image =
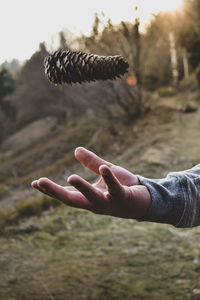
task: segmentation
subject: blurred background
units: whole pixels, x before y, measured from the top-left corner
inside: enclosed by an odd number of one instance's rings
[[[93,183],[95,176],[76,162],[73,153],[77,146],[83,146],[95,152],[102,157],[135,173],[152,178],[163,178],[170,171],[189,169],[200,161],[200,0],[178,0],[168,1],[148,0],[92,1],[45,0],[41,1],[3,0],[1,4],[0,34],[1,38],[0,61],[0,268],[0,300],[51,299],[200,299],[200,254],[199,229],[176,229],[171,226],[118,219],[105,216],[97,216],[81,210],[65,207],[57,201],[42,195],[31,187],[32,180],[45,176],[64,185],[69,174],[76,173]],[[58,49],[87,52],[102,55],[121,55],[129,62],[129,71],[123,78],[111,81],[55,86],[51,84],[45,76],[43,66],[44,58]]]

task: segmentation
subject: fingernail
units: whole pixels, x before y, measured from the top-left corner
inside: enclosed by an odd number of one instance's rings
[[[31,182],[31,186],[34,188],[35,188],[34,184],[37,183],[37,180],[35,180]]]
[[[74,174],[69,176],[67,181],[68,183],[73,185],[77,185],[77,179],[79,179],[78,175]]]
[[[70,175],[67,179],[67,183],[68,181],[69,185],[72,178],[73,175]]]
[[[41,186],[45,186],[47,182],[46,183],[47,179],[46,177],[41,177],[38,181],[38,185]]]
[[[109,173],[109,168],[108,170],[107,166],[101,166],[100,169],[101,174],[104,176],[108,175]]]
[[[75,156],[79,154],[84,148],[82,147],[78,147],[76,148],[74,154],[75,152]]]

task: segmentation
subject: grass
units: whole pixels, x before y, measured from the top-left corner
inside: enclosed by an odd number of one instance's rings
[[[167,87],[165,88],[160,88],[158,91],[159,96],[162,97],[172,97],[176,96],[177,93],[175,89]]]
[[[58,160],[50,166],[39,171],[39,172],[36,176],[37,178],[49,176],[56,173],[60,172],[60,171],[69,167],[73,165],[75,162],[74,154],[73,153],[69,153],[62,158]]]
[[[53,132],[48,136],[35,142],[25,146],[21,145],[18,149],[13,150],[10,154],[6,155],[6,153],[0,160],[0,173],[1,183],[7,183],[16,185],[20,177],[26,178],[27,176],[30,177],[31,173],[35,175],[35,171],[43,169],[54,164],[61,165],[63,159],[66,159],[67,154],[71,155],[76,147],[80,145],[84,146],[88,143],[93,136],[96,131],[98,124],[90,121],[86,121],[78,125],[74,124],[69,125],[62,129],[58,132]]]
[[[58,201],[42,196],[29,201],[25,199],[10,211],[0,211],[1,234],[0,241],[0,300],[45,300],[49,299],[64,300],[68,299],[77,300],[81,299],[94,300],[147,300],[169,300],[200,299],[200,285],[199,281],[200,259],[199,227],[192,229],[177,229],[173,226],[139,222],[95,215],[91,213],[61,205]],[[23,162],[22,169],[27,163],[27,168],[36,169],[33,174],[28,171],[14,180],[8,192],[18,192],[17,188],[21,185],[23,190],[33,175],[60,175],[66,168],[71,171],[77,168],[82,176],[87,177],[87,172],[74,164],[73,151],[75,147],[81,144],[87,146],[102,156],[127,168],[131,171],[149,177],[161,177],[166,175],[168,171],[185,169],[200,161],[199,149],[200,145],[200,111],[190,114],[183,114],[177,107],[186,104],[189,99],[184,94],[184,103],[181,102],[182,96],[170,97],[166,100],[157,98],[153,104],[151,110],[135,122],[128,126],[115,124],[118,135],[114,138],[97,124],[72,124],[59,132],[53,132],[46,140],[5,159],[3,163],[8,164],[8,174],[13,161]]]
[[[192,73],[188,78],[184,78],[180,83],[179,90],[186,92],[191,91],[195,91],[199,88],[198,86],[198,82],[197,77],[195,73]]]
[[[35,199],[30,201],[22,202],[15,206],[12,210],[8,211],[0,211],[0,231],[3,235],[5,227],[8,225],[16,224],[20,221],[25,218],[28,218],[33,216],[37,216],[41,215],[44,211],[51,209],[49,208],[54,208],[60,205],[60,202],[44,195],[43,196],[36,198]]]
[[[51,207],[55,207],[59,205],[60,202],[56,200],[50,198],[46,196],[42,196],[40,197],[35,199],[29,202],[26,202],[20,203],[15,207],[14,212],[14,219],[18,220],[19,219],[26,217],[26,218],[29,217],[37,215],[40,215],[43,211],[47,210]]]
[[[3,198],[6,194],[7,196],[8,190],[4,185],[0,184],[0,199]]]
[[[114,219],[110,217],[96,216],[86,212],[69,208],[63,209],[59,208],[55,211],[51,210],[46,216],[29,218],[28,223],[38,223],[41,229],[25,236],[21,235],[14,236],[10,239],[2,237],[0,251],[3,263],[2,268],[2,276],[0,287],[2,298],[22,300],[27,299],[106,299],[162,299],[166,300],[177,299],[199,299],[199,255],[200,245],[198,241],[199,229],[187,230],[178,230],[166,225],[144,224],[129,220]]]

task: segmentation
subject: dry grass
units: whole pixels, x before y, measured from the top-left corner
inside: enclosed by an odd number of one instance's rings
[[[200,266],[200,257],[199,228],[179,230],[167,225],[141,223],[131,220],[125,220],[103,216],[97,216],[87,212],[62,206],[54,209],[59,203],[45,197],[40,197],[30,201],[24,201],[11,211],[0,213],[0,220],[3,233],[0,238],[0,300],[34,300],[49,299],[64,300],[68,299],[107,300],[143,300],[178,300],[189,299],[198,300],[200,296],[199,274]],[[67,167],[71,170],[76,166],[72,157],[73,150],[78,145],[88,146],[106,159],[110,160],[123,166],[134,172],[150,177],[164,177],[168,171],[186,169],[200,161],[200,111],[190,114],[184,114],[180,108],[191,101],[185,94],[167,98],[167,102],[157,96],[151,104],[151,110],[131,125],[127,126],[116,124],[117,137],[111,137],[97,125],[86,123],[80,127],[76,124],[48,137],[43,141],[36,143],[35,148],[27,148],[17,155],[21,161],[24,153],[24,166],[31,157],[35,162],[35,157],[39,157],[39,162],[30,168],[36,167],[38,174],[44,172],[54,174],[61,172]],[[17,191],[18,184],[25,186],[25,181],[30,179],[28,173],[18,177],[14,191]],[[17,157],[13,154],[7,161],[9,169]],[[44,164],[50,165],[45,172]],[[42,158],[46,152],[48,157]],[[82,175],[86,175],[83,170]]]
[[[30,201],[22,202],[15,206],[12,210],[8,211],[0,211],[0,232],[3,234],[6,226],[15,224],[15,225],[22,220],[22,219],[27,218],[34,216],[38,216],[42,214],[43,212],[52,208],[54,208],[60,205],[60,202],[44,195],[43,196],[36,198],[35,199]]]

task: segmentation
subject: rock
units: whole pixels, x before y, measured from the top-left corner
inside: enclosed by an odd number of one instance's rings
[[[192,113],[197,111],[198,109],[198,108],[189,104],[187,104],[183,111],[185,113]]]
[[[25,234],[23,233],[28,234],[29,234],[33,232],[41,230],[41,228],[37,225],[33,224],[29,224],[25,226],[10,226],[6,227],[4,233],[7,235]]]

